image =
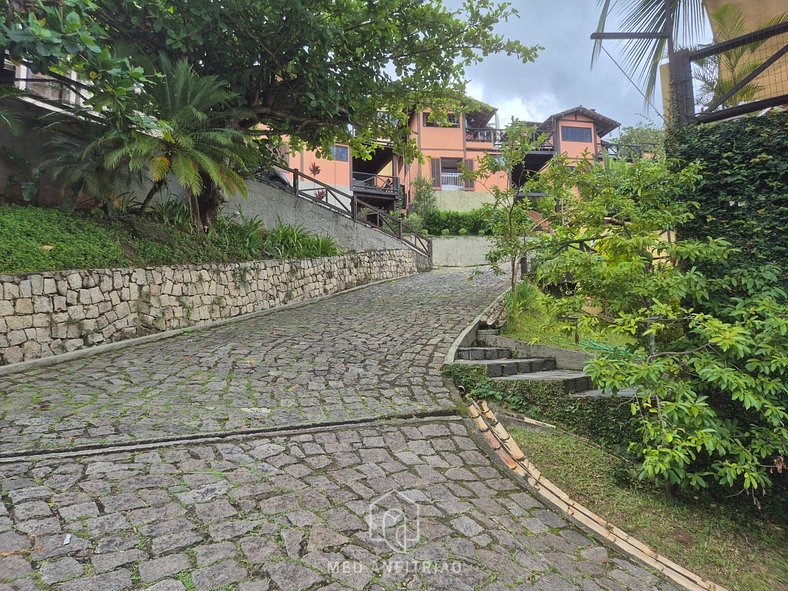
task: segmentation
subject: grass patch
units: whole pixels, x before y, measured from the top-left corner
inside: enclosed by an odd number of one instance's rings
[[[674,561],[710,580],[736,591],[788,591],[788,571],[784,568],[788,557],[784,514],[775,506],[776,515],[759,514],[754,508],[748,507],[746,498],[712,500],[709,496],[671,496],[665,491],[633,479],[635,465],[608,453],[577,436],[558,432],[548,433],[514,427],[509,431],[532,462],[548,477],[572,497]],[[779,505],[773,497],[770,504]]]
[[[97,215],[64,212],[59,210],[6,204],[0,204],[0,273],[26,273],[55,270],[236,262],[272,258],[310,258],[340,254],[341,250],[333,239],[325,236],[315,236],[298,227],[284,226],[267,233],[257,220],[245,220],[238,223],[220,218],[206,234],[190,228],[188,212],[184,215],[185,204],[172,203],[160,206],[144,217],[125,215],[110,219]]]
[[[631,342],[627,337],[601,329],[591,329],[577,326],[572,320],[558,318],[550,306],[552,299],[530,283],[522,282],[518,286],[514,306],[509,295],[509,315],[503,334],[508,337],[530,343],[572,350],[585,350],[590,342],[603,343],[609,345],[625,345]]]

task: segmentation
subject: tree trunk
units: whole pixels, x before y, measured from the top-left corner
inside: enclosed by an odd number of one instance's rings
[[[144,214],[148,206],[153,198],[161,189],[164,185],[164,181],[156,181],[153,185],[147,194],[145,198],[139,208],[138,213],[140,215]]]
[[[199,203],[199,198],[190,191],[187,193],[187,198],[189,205],[193,222],[195,227],[198,231],[203,232],[204,228],[202,221],[201,211]]]
[[[201,223],[203,227],[211,227],[218,216],[221,205],[225,202],[224,195],[220,188],[207,176],[203,176],[203,189],[198,197],[199,205],[201,212]]]

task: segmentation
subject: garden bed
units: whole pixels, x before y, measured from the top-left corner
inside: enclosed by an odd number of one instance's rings
[[[276,258],[311,258],[341,254],[341,250],[333,239],[307,233],[299,228],[287,226],[268,232],[255,220],[236,223],[220,218],[207,233],[198,232],[191,227],[188,213],[183,205],[175,203],[160,206],[145,216],[123,215],[107,219],[101,211],[94,215],[28,206],[0,204],[0,273],[27,273],[56,270],[214,263],[227,263]]]

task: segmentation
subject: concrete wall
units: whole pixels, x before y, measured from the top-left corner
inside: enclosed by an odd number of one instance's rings
[[[494,197],[490,192],[474,191],[436,191],[435,194],[437,208],[442,211],[452,211],[465,212],[477,209],[486,203],[494,203]]]
[[[329,294],[375,281],[415,274],[418,270],[417,256],[408,250],[366,252],[308,260],[273,260],[239,263],[129,269],[113,269],[49,272],[24,275],[0,275],[0,365],[4,365],[81,349],[103,343],[225,319]]]
[[[485,258],[490,249],[490,239],[482,236],[442,236],[433,238],[433,264],[437,267],[464,267],[484,265],[488,264]]]
[[[386,250],[407,249],[405,245],[395,238],[375,228],[356,222],[316,203],[297,197],[290,191],[263,182],[249,182],[249,198],[236,197],[230,200],[223,208],[223,214],[233,218],[241,215],[248,218],[255,217],[261,220],[266,228],[274,228],[280,224],[299,225],[312,233],[329,235],[336,239],[343,248],[353,251]]]

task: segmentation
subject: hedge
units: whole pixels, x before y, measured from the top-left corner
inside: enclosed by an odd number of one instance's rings
[[[442,234],[444,230],[448,230],[448,235],[458,235],[466,233],[469,235],[474,235],[489,234],[488,222],[484,209],[476,209],[466,212],[433,210],[428,212],[424,217],[424,229],[434,236]]]
[[[690,238],[721,237],[729,241],[740,250],[733,258],[731,266],[758,266],[769,263],[781,266],[783,271],[788,270],[788,244],[785,227],[788,214],[788,112],[773,112],[760,117],[750,117],[708,125],[689,126],[673,130],[668,134],[666,144],[667,155],[677,160],[677,167],[694,160],[703,163],[702,182],[693,190],[688,190],[683,198],[701,204],[696,219],[679,230],[680,234]]]

